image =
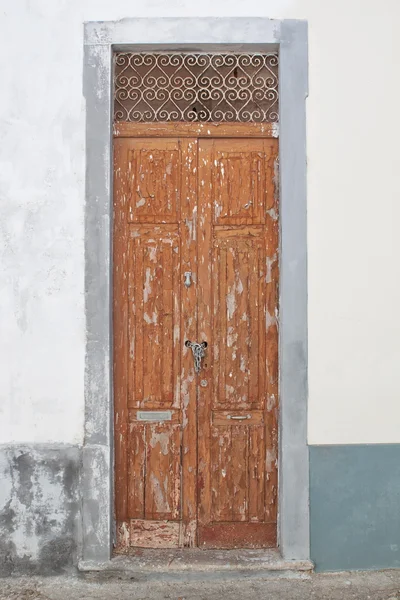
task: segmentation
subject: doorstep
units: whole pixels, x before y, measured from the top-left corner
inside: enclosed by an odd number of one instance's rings
[[[129,555],[116,555],[110,561],[99,563],[92,561],[80,561],[78,567],[81,574],[89,578],[92,576],[108,578],[114,577],[139,581],[175,581],[218,580],[242,578],[294,577],[307,578],[313,570],[314,566],[312,562],[307,560],[284,560],[277,549],[259,550],[244,549],[224,550],[178,549],[137,549],[130,550]]]

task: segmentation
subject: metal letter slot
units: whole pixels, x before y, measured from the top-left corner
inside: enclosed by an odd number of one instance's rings
[[[172,411],[137,411],[137,421],[149,421],[153,422],[168,421],[172,420]]]
[[[229,419],[236,420],[243,420],[250,419],[252,418],[250,414],[246,414],[248,415],[227,415],[228,420]]]

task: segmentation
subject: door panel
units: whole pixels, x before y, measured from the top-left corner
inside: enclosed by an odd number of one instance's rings
[[[181,347],[177,342],[180,338],[180,253],[179,224],[158,226],[150,225],[130,226],[128,246],[128,292],[130,307],[128,319],[129,323],[129,379],[128,404],[130,408],[140,407],[146,410],[180,408],[180,393],[179,384]]]
[[[199,430],[203,431],[199,443],[199,544],[204,547],[263,547],[276,545],[277,451],[278,345],[277,308],[278,256],[278,206],[274,183],[277,153],[275,140],[201,140],[199,149],[199,339],[208,341],[208,349],[201,376],[207,385],[199,388]]]
[[[181,488],[180,473],[180,448],[181,426],[167,423],[143,424],[132,421],[129,429],[130,433],[128,475],[130,484],[128,492],[128,513],[131,518],[163,520],[177,520],[180,516],[180,492]]]
[[[154,140],[143,140],[138,147],[132,148],[129,153],[129,186],[130,190],[129,215],[129,222],[150,223],[177,223],[179,219],[180,175],[182,161],[181,148],[175,140],[163,140],[162,144],[155,144]]]
[[[250,235],[248,228],[239,227],[234,230],[214,230],[213,241],[213,286],[214,326],[218,334],[214,340],[213,373],[214,380],[213,393],[213,408],[218,409],[259,409],[263,403],[265,372],[265,346],[263,342],[265,334],[265,326],[263,297],[264,291],[258,283],[265,273],[264,247],[265,242],[262,228],[252,230]]]
[[[265,223],[264,202],[264,194],[261,187],[265,179],[264,170],[264,154],[252,149],[243,152],[243,146],[236,151],[230,147],[230,141],[224,141],[218,147],[214,147],[214,163],[218,163],[215,171],[214,188],[214,224],[224,225],[255,224]]]
[[[115,144],[114,213],[114,364],[116,494],[116,512],[119,549],[129,546],[166,547],[194,545],[196,540],[196,387],[192,358],[184,343],[186,339],[196,340],[196,299],[194,287],[187,288],[182,285],[185,272],[190,272],[196,280],[196,244],[195,240],[197,141],[189,139],[118,139]]]

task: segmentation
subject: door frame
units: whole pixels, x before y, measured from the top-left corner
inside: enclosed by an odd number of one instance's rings
[[[279,73],[280,125],[273,128],[279,139],[280,175],[280,324],[279,349],[280,390],[278,524],[278,545],[284,559],[310,559],[309,522],[309,485],[307,431],[307,238],[306,189],[306,99],[308,92],[308,41],[307,22],[294,20],[274,20],[263,18],[143,18],[108,22],[90,22],[85,24],[83,83],[86,106],[85,277],[86,350],[85,355],[85,428],[82,452],[81,493],[82,511],[82,563],[96,564],[111,559],[115,530],[113,503],[114,473],[113,469],[112,324],[112,90],[113,82],[112,53],[116,50],[134,51],[176,49],[203,51],[279,51],[280,59]]]

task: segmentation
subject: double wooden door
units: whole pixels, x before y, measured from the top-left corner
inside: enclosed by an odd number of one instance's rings
[[[277,488],[278,338],[277,310],[278,294],[278,244],[279,230],[276,180],[277,140],[272,138],[123,137],[115,139],[114,199],[114,316],[115,496],[118,550],[134,547],[270,547],[276,545]],[[196,373],[194,352],[188,342],[207,343],[203,357],[198,357]]]

